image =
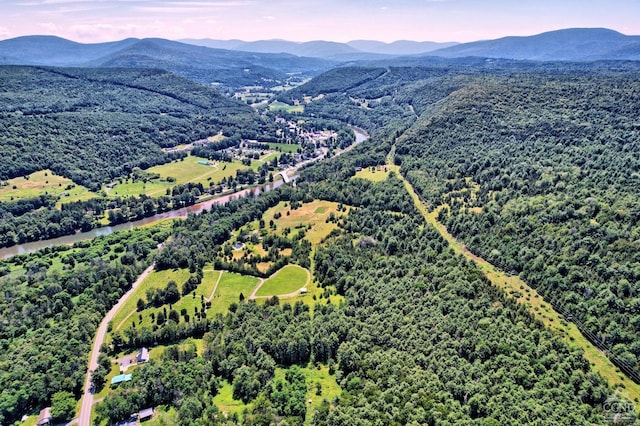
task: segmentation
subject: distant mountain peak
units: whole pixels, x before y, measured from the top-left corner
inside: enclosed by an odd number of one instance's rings
[[[640,42],[640,36],[629,36],[607,28],[569,28],[551,31],[529,36],[510,36],[497,39],[465,43],[432,52],[432,55],[452,58],[470,56],[492,58],[531,60],[564,61],[579,61],[603,59],[623,59],[615,56],[612,52],[619,52],[630,45]],[[628,59],[637,59],[630,56]]]

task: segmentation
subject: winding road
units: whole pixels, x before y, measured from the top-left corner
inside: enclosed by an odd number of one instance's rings
[[[98,357],[107,332],[108,325],[118,311],[126,302],[137,286],[145,280],[153,270],[156,264],[152,264],[140,274],[132,286],[111,309],[103,319],[98,328],[93,343],[86,374],[83,394],[81,404],[80,414],[78,418],[69,423],[69,425],[76,424],[83,426],[91,426],[91,413],[94,402],[94,396],[91,390],[91,372],[98,367]],[[229,194],[189,208],[181,209],[180,211],[199,213],[198,212],[203,210],[205,205],[220,204],[224,204],[230,200],[250,191],[255,191],[255,188],[250,188],[233,194]],[[333,156],[337,156],[348,151],[358,144],[369,138],[363,131],[354,129],[356,136],[356,142],[349,147],[339,151]],[[309,160],[287,171],[291,174],[295,173],[298,169],[310,162],[316,161],[320,158],[315,158],[310,161]],[[263,278],[252,292],[251,299],[260,298],[255,295],[265,280]],[[284,295],[277,295],[282,298],[292,297],[298,294],[300,290]],[[223,271],[220,275],[211,296],[209,300],[213,297],[221,278]],[[308,275],[307,284],[310,282],[310,274],[307,270]],[[174,215],[179,211],[175,211],[170,213]],[[196,207],[198,210],[194,211]]]
[[[94,396],[91,390],[91,372],[98,367],[98,357],[100,352],[100,348],[103,344],[109,323],[113,318],[118,310],[124,305],[137,286],[145,280],[149,274],[153,271],[155,264],[151,264],[148,268],[144,270],[128,290],[104,317],[97,330],[89,360],[88,368],[85,380],[84,390],[81,405],[81,410],[77,422],[72,422],[72,424],[78,424],[81,426],[91,426],[91,413],[94,400]]]

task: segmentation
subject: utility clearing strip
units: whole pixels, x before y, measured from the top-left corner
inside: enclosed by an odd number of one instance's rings
[[[606,379],[613,388],[619,389],[620,394],[633,402],[636,408],[636,412],[640,413],[640,386],[627,377],[608,359],[606,355],[586,339],[574,323],[567,321],[531,287],[518,276],[506,274],[487,261],[469,251],[464,244],[451,235],[443,224],[437,221],[438,208],[429,214],[411,185],[402,174],[398,173],[399,178],[402,179],[415,204],[428,223],[435,227],[456,253],[460,254],[471,260],[473,260],[492,283],[506,292],[508,296],[527,306],[530,312],[546,326],[559,336],[571,347],[577,347],[582,349],[585,357],[590,363],[593,369]],[[390,158],[394,155],[392,150]]]

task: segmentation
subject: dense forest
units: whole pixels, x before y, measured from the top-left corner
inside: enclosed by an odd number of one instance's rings
[[[342,296],[340,305],[319,297],[313,306],[272,298],[261,304],[240,297],[224,314],[183,317],[151,331],[130,329],[103,354],[154,343],[165,346],[163,354],[134,369],[132,380],[111,391],[95,410],[102,421],[117,422],[150,405],[171,413],[177,425],[354,424],[606,424],[604,404],[616,391],[594,372],[582,353],[545,328],[526,308],[495,287],[474,263],[455,253],[438,232],[425,221],[396,171],[377,182],[355,177],[357,169],[390,166],[392,160],[430,211],[475,253],[532,285],[631,377],[640,369],[639,228],[640,152],[638,114],[640,87],[636,67],[626,64],[539,64],[442,61],[431,65],[351,67],[334,70],[280,96],[280,101],[304,103],[304,113],[281,114],[288,119],[311,117],[342,133],[343,147],[351,142],[339,122],[364,128],[372,137],[344,154],[304,167],[296,184],[234,201],[179,221],[0,261],[0,424],[13,423],[24,414],[80,396],[89,345],[100,320],[142,270],[155,261],[156,269],[188,269],[190,290],[198,285],[204,265],[263,278],[289,262],[308,267],[319,287]],[[161,148],[219,132],[247,137],[278,128],[247,108],[161,71],[113,71],[1,67],[11,88],[1,110],[3,178],[48,168],[93,188],[136,167],[168,161]],[[263,236],[263,244],[291,254],[247,260],[230,257],[229,244],[251,222],[265,228],[263,213],[284,201],[294,210],[314,200],[332,201],[350,208],[324,240],[312,248],[303,231],[293,236]],[[203,188],[187,185],[164,198],[119,200],[128,217],[112,217],[112,222],[144,216],[191,198]],[[16,221],[1,234],[15,238],[27,228],[15,225],[32,213],[53,212],[55,200],[47,196],[0,205],[0,214]],[[306,376],[308,370],[327,370],[341,392],[311,411],[304,396],[314,385]],[[101,200],[62,208],[78,227],[94,227],[90,213],[110,208]],[[243,413],[226,416],[212,401],[224,386],[232,386],[233,397],[247,406]],[[170,307],[175,283],[149,302]],[[260,259],[273,263],[268,273],[255,268]],[[72,92],[71,86],[94,92],[95,97]],[[29,130],[43,135],[41,142],[26,136]],[[102,356],[101,378],[111,365]]]
[[[205,138],[222,132],[230,136],[236,133],[253,138],[260,127],[259,120],[249,107],[224,97],[214,91],[164,71],[131,69],[64,69],[2,66],[0,72],[3,88],[0,101],[0,180],[26,175],[38,170],[49,169],[95,191],[111,179],[128,174],[135,167],[145,168],[170,161],[174,157],[160,149]]]
[[[637,312],[638,273],[636,214],[638,194],[638,64],[625,62],[584,64],[532,63],[505,61],[486,63],[463,60],[452,63],[430,62],[428,66],[401,68],[388,67],[386,73],[363,69],[360,78],[356,71],[327,73],[287,94],[293,98],[305,96],[319,97],[306,110],[322,106],[331,96],[347,119],[371,129],[378,122],[390,122],[373,136],[378,154],[362,149],[331,164],[320,165],[303,176],[316,181],[332,170],[340,170],[344,177],[355,175],[355,168],[384,164],[383,154],[397,139],[395,161],[431,210],[443,206],[438,219],[475,252],[508,272],[518,273],[545,296],[636,381],[640,380]],[[409,108],[416,114],[412,117],[398,112]],[[381,102],[391,106],[385,108],[371,107]],[[320,98],[319,89],[331,92]],[[322,111],[330,118],[331,108]]]
[[[316,305],[311,316],[309,307],[272,300],[263,305],[247,302],[237,304],[226,314],[210,320],[209,330],[204,334],[205,350],[201,357],[178,348],[165,352],[165,356],[135,370],[131,382],[111,393],[99,407],[101,415],[116,422],[143,407],[167,404],[176,407],[178,424],[270,424],[274,422],[301,423],[307,413],[295,386],[305,389],[311,384],[296,385],[299,368],[311,363],[330,365],[344,393],[335,401],[325,401],[323,408],[313,413],[312,424],[429,424],[483,421],[487,424],[535,422],[601,423],[600,408],[609,391],[604,381],[589,371],[589,366],[579,352],[570,350],[536,321],[525,310],[489,284],[475,265],[454,254],[434,229],[426,225],[399,181],[393,177],[375,185],[352,179],[346,192],[332,192],[330,183],[324,188],[303,186],[286,195],[288,200],[322,198],[346,200],[357,187],[361,206],[340,223],[340,230],[324,241],[314,256],[314,273],[322,286],[333,286],[346,297],[345,305]],[[224,379],[232,383],[235,398],[255,404],[242,416],[222,417],[212,401]],[[203,244],[209,229],[218,235],[205,213],[181,229],[182,238],[191,235]],[[276,367],[289,369],[284,381],[273,376]],[[182,380],[174,379],[179,370]],[[391,198],[379,200],[386,193]]]
[[[640,319],[638,315],[640,287],[639,227],[637,201],[640,194],[640,130],[637,113],[640,100],[640,86],[636,77],[522,76],[507,78],[486,78],[474,82],[452,94],[435,110],[424,115],[414,128],[398,140],[396,154],[403,171],[431,207],[446,205],[439,218],[474,251],[505,270],[517,273],[582,325],[593,341],[609,351],[620,366],[640,372]]]

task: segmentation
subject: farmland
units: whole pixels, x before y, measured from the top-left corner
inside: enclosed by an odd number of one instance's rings
[[[55,174],[49,169],[32,173],[25,177],[18,177],[7,180],[4,184],[0,185],[0,202],[15,201],[29,198],[33,198],[43,195],[51,195],[60,197],[58,204],[84,200],[96,197],[97,195],[86,188],[73,182],[69,179]]]
[[[112,196],[140,195],[157,196],[165,195],[167,190],[177,185],[190,182],[203,184],[205,187],[236,175],[238,170],[246,170],[250,168],[255,171],[262,161],[252,161],[251,167],[244,166],[240,161],[235,160],[229,163],[210,162],[204,158],[189,156],[185,159],[149,168],[145,172],[149,174],[158,174],[158,178],[146,181],[142,180],[125,179],[115,185],[110,189],[104,188]]]

